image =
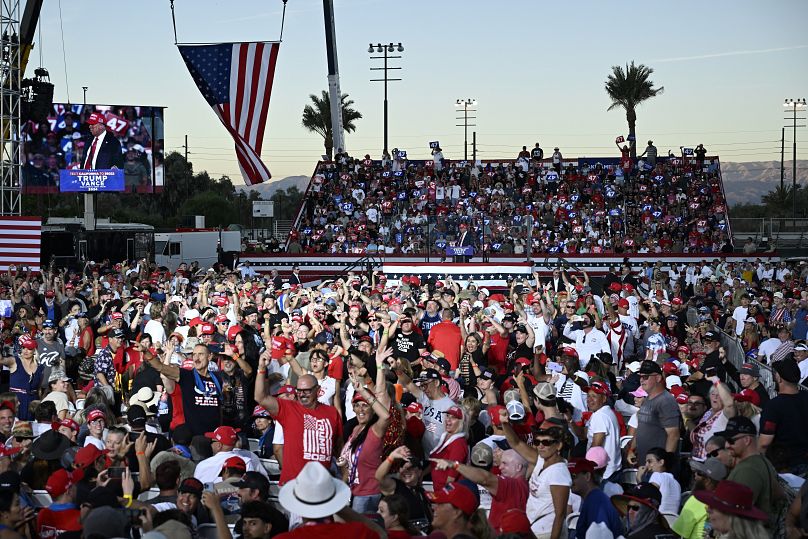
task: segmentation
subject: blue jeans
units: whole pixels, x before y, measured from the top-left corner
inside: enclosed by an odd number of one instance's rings
[[[377,495],[356,496],[352,499],[351,508],[360,514],[373,514],[378,512],[378,506],[381,498],[381,494],[375,494]]]

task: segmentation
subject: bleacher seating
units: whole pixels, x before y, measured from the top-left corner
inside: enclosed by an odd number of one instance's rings
[[[728,221],[718,158],[709,158],[700,170],[693,159],[659,158],[655,168],[636,166],[626,178],[617,158],[582,158],[564,161],[559,175],[548,160],[530,163],[525,160],[486,162],[475,168],[463,163],[445,163],[442,171],[436,171],[431,161],[405,161],[384,165],[367,157],[340,164],[319,162],[311,181],[295,228],[290,235],[290,248],[305,253],[405,254],[438,253],[458,238],[459,223],[466,222],[477,237],[476,245],[491,254],[524,254],[528,248],[528,216],[532,216],[532,253],[709,253],[729,249]]]

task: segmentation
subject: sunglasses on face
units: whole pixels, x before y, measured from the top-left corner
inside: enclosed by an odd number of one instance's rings
[[[633,505],[628,505],[626,506],[628,511],[635,511],[635,512],[639,511],[641,507],[639,505],[635,505],[631,504]]]
[[[555,439],[536,439],[534,444],[539,445],[545,447],[549,447],[559,442]]]
[[[722,449],[720,448],[719,448],[707,453],[707,457],[709,458],[713,458],[717,457],[720,453]]]
[[[297,393],[302,393],[307,394],[313,392],[315,388],[296,388]]]

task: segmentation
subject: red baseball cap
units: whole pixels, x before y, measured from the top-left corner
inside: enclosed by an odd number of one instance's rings
[[[217,441],[226,446],[235,446],[238,439],[237,433],[241,430],[228,426],[220,426],[212,432],[205,433],[205,437]]]
[[[18,342],[21,347],[25,349],[32,350],[36,350],[37,346],[36,340],[29,335],[25,334],[18,337]]]
[[[572,347],[563,347],[562,350],[562,355],[564,355],[572,357],[578,357],[578,353],[576,349]]]
[[[123,319],[123,313],[116,311],[117,312],[113,312],[110,314],[110,318],[113,320],[118,320]]]
[[[278,396],[283,394],[287,394],[296,395],[296,388],[292,386],[287,384],[288,385],[284,385],[280,386],[273,396]]]
[[[52,290],[46,290],[44,294],[45,297],[48,298],[52,298],[55,296],[55,292]]]
[[[222,307],[226,306],[230,303],[229,302],[227,298],[222,296],[218,296],[213,300],[213,304],[218,307]]]
[[[749,402],[756,406],[760,407],[761,402],[760,395],[754,390],[747,388],[736,394],[731,394],[736,402]]]
[[[76,432],[79,432],[80,428],[77,422],[70,418],[64,418],[57,423],[57,427],[62,426],[69,428]]]
[[[230,327],[227,332],[227,339],[230,343],[231,342],[235,341],[236,336],[243,331],[243,329],[240,325],[236,325],[231,327]]]
[[[242,472],[242,473],[246,473],[246,464],[242,457],[234,456],[229,458],[223,463],[222,468],[222,472],[226,469],[231,469]]]
[[[596,469],[596,465],[594,462],[590,461],[585,458],[578,457],[574,457],[569,460],[567,464],[568,469],[571,474],[576,474],[584,472],[592,472]]]
[[[8,447],[4,445],[0,445],[0,457],[9,457],[17,454],[22,451],[23,447]]]
[[[101,113],[93,112],[87,120],[87,125],[93,125],[100,124],[105,125],[106,121],[105,117]]]
[[[463,419],[463,409],[458,406],[450,406],[444,413],[458,419]]]
[[[588,386],[587,392],[593,392],[597,394],[603,395],[607,397],[611,395],[611,391],[607,385],[603,382],[599,381],[594,381]]]
[[[228,322],[228,317],[224,314],[220,314],[215,317],[215,322],[218,323]]]
[[[625,298],[621,298],[618,302],[618,307],[628,309],[630,305],[629,301]]]
[[[93,464],[101,457],[106,455],[109,451],[107,450],[100,450],[94,445],[90,444],[90,445],[85,446],[78,450],[74,458],[74,466],[77,468],[85,468]]]
[[[470,489],[461,484],[449,483],[440,491],[431,493],[427,492],[427,496],[432,503],[437,504],[449,504],[460,510],[468,516],[472,515],[477,508],[478,504],[477,498]]]
[[[102,419],[106,420],[106,418],[105,414],[102,410],[98,409],[95,409],[90,411],[87,415],[87,421],[88,423],[98,419]]]
[[[214,325],[209,323],[202,323],[199,331],[201,335],[210,335],[214,334],[216,330]]]
[[[423,410],[423,405],[417,402],[412,402],[414,403],[410,403],[406,408],[406,411],[410,413],[421,413]]]
[[[501,405],[496,405],[494,406],[489,406],[487,409],[490,418],[493,425],[497,426],[501,426],[500,414],[498,413],[502,410],[505,410],[505,407]]]
[[[678,297],[675,297],[671,299],[671,304],[674,305],[683,305],[683,301],[682,298]]]
[[[70,472],[60,468],[49,477],[45,486],[45,490],[50,494],[52,498],[56,498],[62,495],[70,489],[74,485],[80,481],[84,476],[84,472],[83,468],[79,468]]]
[[[680,372],[678,367],[675,363],[671,362],[665,362],[662,367],[663,373],[668,374],[679,375]]]

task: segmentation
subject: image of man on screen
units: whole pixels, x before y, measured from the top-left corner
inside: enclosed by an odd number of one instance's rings
[[[124,163],[121,145],[115,135],[107,131],[104,114],[93,112],[87,120],[91,136],[83,139],[85,152],[81,169],[96,169],[101,170],[106,169],[123,168]]]

